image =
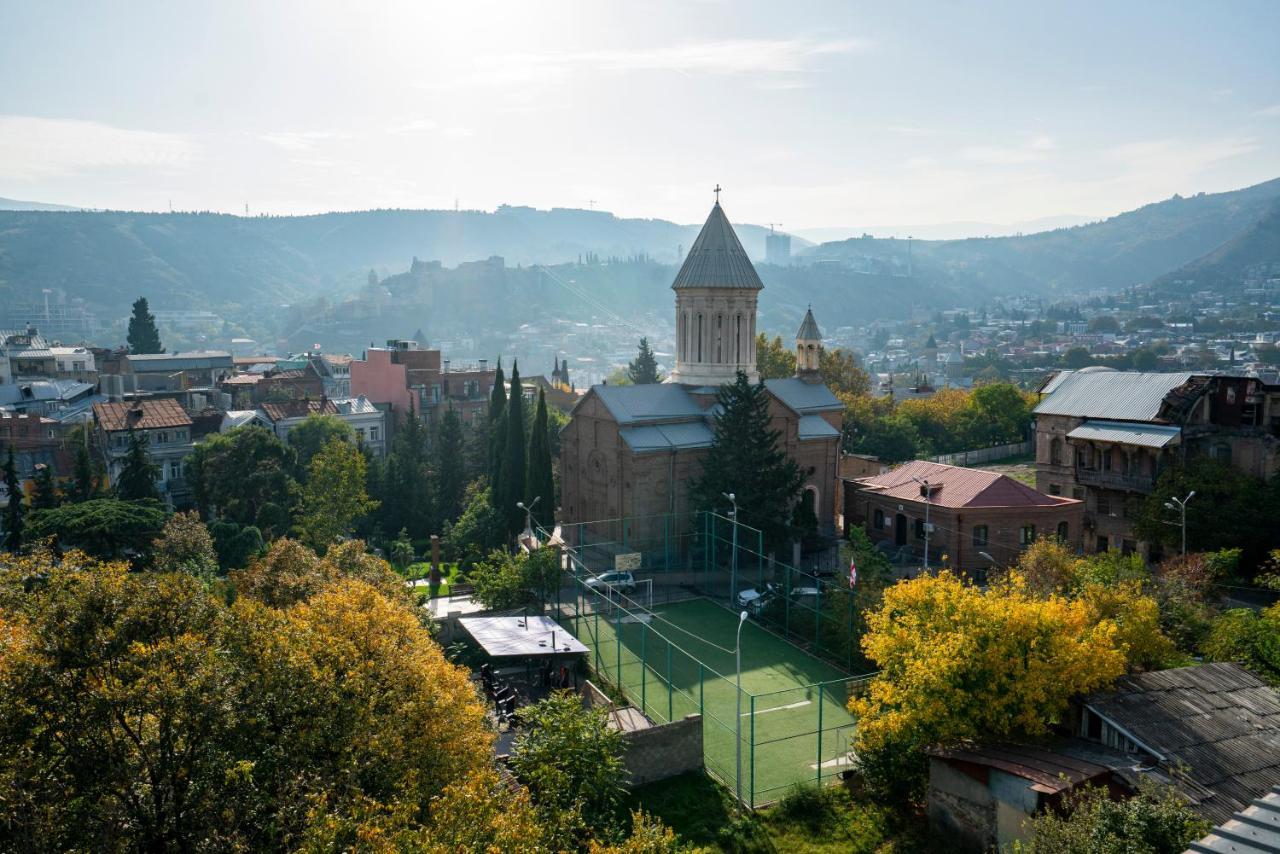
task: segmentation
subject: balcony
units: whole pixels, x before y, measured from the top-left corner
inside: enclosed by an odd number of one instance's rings
[[[1143,493],[1150,493],[1154,488],[1155,480],[1152,476],[1130,475],[1125,475],[1110,471],[1104,471],[1082,468],[1078,468],[1075,474],[1077,483],[1084,485],[1113,490]]]

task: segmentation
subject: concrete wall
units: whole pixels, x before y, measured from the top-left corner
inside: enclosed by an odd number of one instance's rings
[[[701,769],[703,765],[703,729],[701,715],[694,714],[674,722],[624,734],[624,739],[627,745],[624,760],[629,776],[628,785],[637,786]],[[582,695],[588,706],[610,708],[613,704],[604,692],[587,679],[582,686]]]

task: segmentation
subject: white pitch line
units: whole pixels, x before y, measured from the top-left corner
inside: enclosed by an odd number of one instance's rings
[[[763,714],[776,711],[793,709],[805,706],[810,704],[811,700],[804,700],[790,704],[758,710],[753,714]],[[753,712],[743,712],[740,717],[749,717]]]

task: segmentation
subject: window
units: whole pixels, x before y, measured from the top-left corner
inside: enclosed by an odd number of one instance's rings
[[[1069,523],[1065,521],[1061,521],[1057,527],[1057,535],[1059,539],[1065,542],[1069,539]]]
[[[1055,437],[1051,440],[1050,447],[1050,464],[1057,466],[1062,465],[1062,442],[1060,438]]]
[[[167,431],[158,431],[153,434],[155,442],[158,444],[168,443],[169,439],[169,435]]]
[[[873,528],[876,530],[883,530],[885,521],[885,516],[883,510],[879,509],[875,509],[873,516]]]
[[[1108,551],[1109,547],[1108,537],[1104,536],[1099,536],[1097,539],[1097,544],[1096,551],[1100,553]]]
[[[1136,550],[1136,543],[1132,540],[1126,539],[1122,541],[1122,554],[1125,556],[1131,556]]]
[[[1097,499],[1097,511],[1099,515],[1111,515],[1111,505],[1110,498],[1107,494],[1099,492]]]
[[[697,331],[696,361],[701,364],[703,357],[703,323],[704,317],[700,312],[697,316]]]
[[[1048,489],[1050,495],[1057,496],[1061,496],[1061,485],[1054,483],[1049,485]]]
[[[979,525],[973,527],[972,536],[972,543],[974,547],[986,547],[989,542],[989,529],[987,525]]]
[[[365,429],[362,427],[357,427],[355,432],[360,440],[363,440],[365,437]]]
[[[1229,465],[1232,459],[1232,455],[1231,446],[1226,443],[1218,443],[1213,446],[1212,455],[1214,459]]]
[[[925,528],[923,519],[918,518],[914,520],[914,534],[916,539],[924,539],[925,532]]]
[[[741,365],[742,361],[741,345],[742,343],[742,315],[740,312],[736,317],[735,342],[735,362]]]
[[[716,363],[724,363],[723,350],[723,315],[717,314],[716,319]]]
[[[376,441],[378,438],[378,428],[375,426],[371,426],[369,429],[369,436],[370,440]]]
[[[431,387],[431,402],[434,404],[438,404],[441,399],[441,392],[442,392],[440,384],[433,384]]]
[[[1025,546],[1032,544],[1035,540],[1036,534],[1036,529],[1035,525],[1024,525],[1019,530],[1019,541],[1020,545]]]

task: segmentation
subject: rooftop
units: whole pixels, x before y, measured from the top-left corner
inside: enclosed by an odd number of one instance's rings
[[[1089,697],[1084,705],[1126,732],[1135,741],[1167,763],[1183,765],[1190,780],[1214,793],[1198,805],[1213,821],[1226,821],[1233,812],[1244,809],[1257,794],[1280,782],[1280,694],[1242,666],[1232,663],[1212,663],[1121,677],[1112,690]]]
[[[325,398],[307,399],[295,399],[278,403],[262,403],[260,408],[264,415],[273,423],[290,418],[305,418],[311,415],[338,415],[338,409],[333,400]]]
[[[1001,473],[918,460],[905,463],[885,473],[860,480],[863,488],[884,496],[906,501],[922,502],[922,486],[914,478],[928,482],[930,490],[930,503],[936,506],[951,508],[1001,507],[1054,507],[1080,504],[1074,499],[1047,495]]]
[[[115,432],[132,429],[145,430],[191,426],[193,422],[177,400],[160,398],[127,402],[110,402],[94,403],[93,410],[95,418],[106,432]]]
[[[704,411],[693,398],[680,385],[664,383],[622,386],[616,385],[600,385],[591,387],[619,425],[627,425],[641,422],[701,418]]]
[[[718,201],[717,201],[672,283],[672,289],[697,288],[716,288],[761,290],[764,286]]]
[[[766,388],[784,404],[800,415],[843,409],[843,405],[835,395],[823,383],[812,383],[796,378],[769,379],[764,381]]]
[[[1187,372],[1166,373],[1156,372],[1122,372],[1109,370],[1093,371],[1085,369],[1078,371],[1062,371],[1042,387],[1042,393],[1048,395],[1034,409],[1036,415],[1058,415],[1131,421],[1154,421],[1159,416],[1162,404],[1169,393],[1188,382],[1194,374]]]
[[[1280,850],[1280,785],[1276,785],[1261,798],[1253,800],[1251,804],[1214,829],[1209,835],[1190,845],[1188,851],[1200,854],[1272,854]]]
[[[821,340],[821,333],[817,325],[811,309],[809,308],[796,335],[796,340]]]

